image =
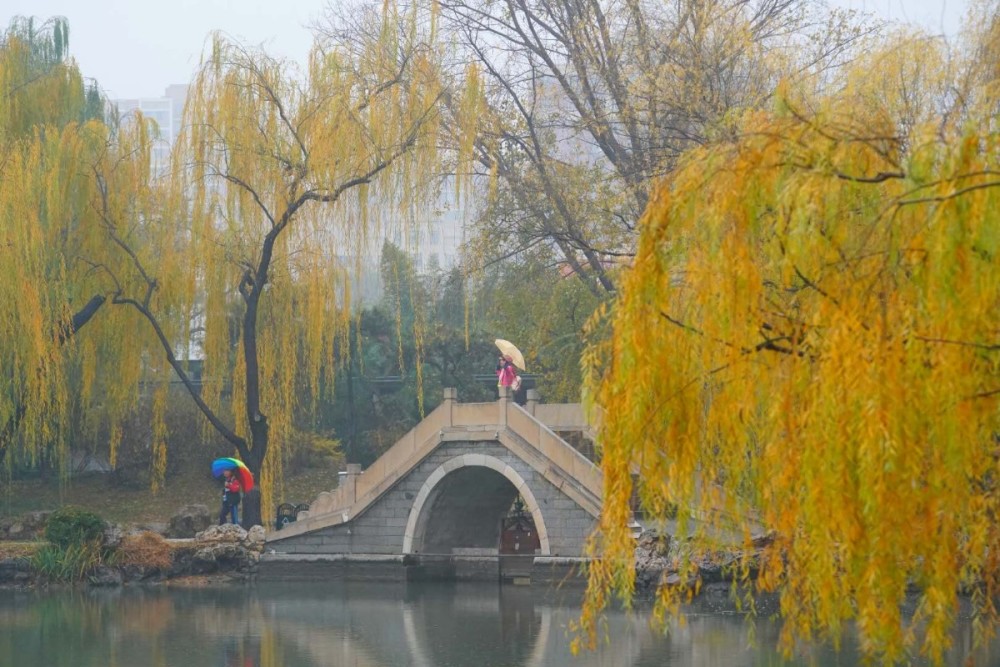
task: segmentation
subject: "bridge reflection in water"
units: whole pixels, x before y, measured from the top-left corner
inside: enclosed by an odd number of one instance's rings
[[[570,656],[568,626],[578,613],[578,591],[543,595],[536,589],[477,584],[442,585],[347,583],[328,585],[286,583],[248,588],[202,589],[134,589],[23,594],[0,593],[0,658],[20,667],[162,665],[184,667],[317,667],[335,665],[359,667],[529,667],[570,665],[582,667],[705,667],[786,665],[773,650],[778,626],[768,621],[757,622],[757,646],[749,646],[745,621],[734,615],[692,614],[685,625],[674,625],[667,635],[652,631],[643,614],[608,613],[605,643],[598,652]],[[997,664],[997,644],[971,653],[971,624],[962,620],[956,645],[946,664],[959,665],[971,654],[977,665]],[[820,648],[790,664],[814,664],[820,667],[861,664],[850,640],[841,654]]]

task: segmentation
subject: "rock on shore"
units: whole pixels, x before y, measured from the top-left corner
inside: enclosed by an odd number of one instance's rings
[[[671,574],[670,549],[672,539],[670,535],[650,530],[644,530],[637,540],[634,552],[635,562],[635,588],[637,593],[652,593]]]
[[[165,537],[172,538],[194,538],[196,534],[209,528],[213,521],[212,513],[205,504],[193,504],[182,507],[170,518],[165,531]]]
[[[635,592],[641,596],[652,595],[661,585],[674,586],[682,583],[679,566],[684,555],[682,551],[685,547],[671,535],[651,530],[644,530],[638,537],[634,551],[635,565]],[[738,567],[747,554],[741,549],[736,547],[693,556],[697,570],[696,577],[703,587],[716,584],[725,584],[726,588],[737,576]],[[755,563],[759,562],[761,552],[774,540],[772,535],[754,538],[751,547],[749,576],[754,580],[757,573]]]
[[[0,520],[0,540],[25,541],[31,541],[39,538],[52,511],[34,511],[15,518],[10,517]]]

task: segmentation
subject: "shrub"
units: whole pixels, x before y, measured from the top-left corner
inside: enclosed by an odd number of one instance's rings
[[[123,565],[135,565],[147,568],[169,569],[172,564],[172,547],[161,535],[147,531],[136,535],[128,535],[122,539],[116,551],[119,563]]]
[[[92,545],[100,546],[105,528],[105,522],[95,513],[73,507],[64,507],[52,513],[47,521],[45,531],[45,538],[53,545],[64,551],[73,546]]]

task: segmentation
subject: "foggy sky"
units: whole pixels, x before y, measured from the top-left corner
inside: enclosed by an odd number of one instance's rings
[[[14,15],[32,15],[42,18],[66,16],[70,26],[70,52],[76,59],[84,76],[96,78],[110,98],[159,97],[167,85],[188,82],[196,68],[208,36],[214,30],[219,30],[250,44],[263,44],[270,53],[304,63],[311,43],[308,24],[321,15],[329,0],[165,0],[161,2],[146,0],[3,0],[0,4],[0,28],[5,28]],[[833,5],[867,11],[891,20],[915,23],[934,33],[954,34],[958,28],[969,0],[830,0]]]
[[[307,25],[322,14],[326,0],[133,0],[0,0],[0,24],[4,29],[14,15],[32,15],[43,18],[66,16],[70,29],[70,51],[84,76],[95,78],[110,98],[160,97],[167,85],[190,82],[212,30],[220,30],[249,44],[264,44],[269,53],[304,63],[313,39]]]

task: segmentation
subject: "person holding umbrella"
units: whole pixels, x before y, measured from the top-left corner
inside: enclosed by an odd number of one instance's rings
[[[212,475],[217,478],[221,476],[223,480],[223,486],[222,505],[219,520],[219,525],[225,524],[228,517],[233,524],[238,524],[238,506],[243,492],[250,491],[253,486],[253,478],[248,468],[239,460],[227,457],[216,459],[212,465]]]
[[[498,379],[498,387],[511,387],[517,378],[516,370],[511,358],[509,355],[500,355],[498,358],[496,372]]]
[[[502,353],[498,358],[496,372],[498,379],[498,387],[509,387],[513,393],[520,389],[521,379],[517,372],[517,368],[524,370],[524,359],[520,351],[511,342],[501,339],[496,339],[495,343]]]
[[[219,525],[225,524],[228,515],[231,515],[231,523],[238,524],[238,507],[241,497],[242,489],[239,481],[231,469],[223,471],[223,484],[222,505],[219,520]]]

